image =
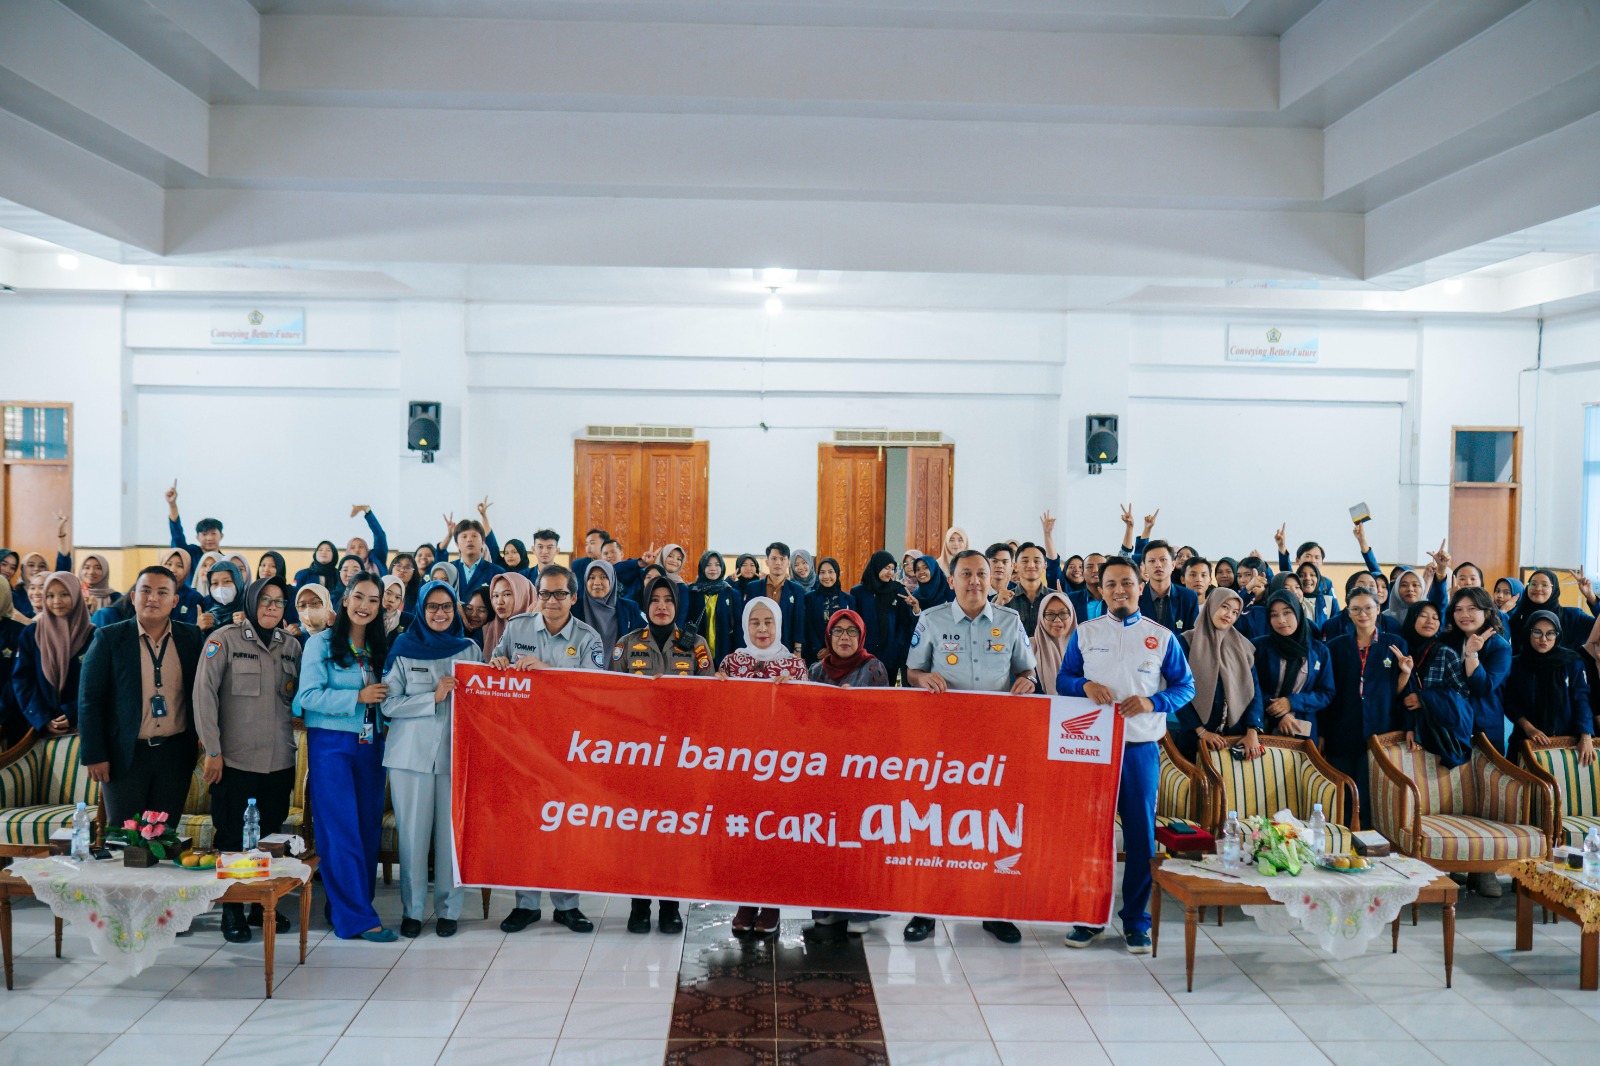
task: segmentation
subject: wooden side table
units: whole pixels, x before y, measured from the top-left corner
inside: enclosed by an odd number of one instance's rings
[[[304,883],[294,876],[233,883],[216,903],[260,903],[269,917],[262,923],[262,940],[264,951],[264,977],[266,998],[272,998],[275,955],[276,924],[269,916],[274,914],[277,902],[292,892],[299,891],[299,960],[302,965],[306,959],[313,890],[310,876]],[[12,898],[31,898],[35,894],[26,881],[5,870],[0,870],[0,953],[3,957],[6,990],[14,988]],[[57,916],[54,921],[55,957],[61,957],[63,920]],[[313,853],[298,857],[315,872],[319,862]]]
[[[1516,929],[1515,950],[1528,952],[1533,946],[1533,912],[1536,904],[1550,912],[1575,923],[1582,929],[1583,921],[1574,910],[1513,872],[1513,880],[1516,891]],[[1600,990],[1600,931],[1590,930],[1581,933],[1579,989],[1586,991]]]

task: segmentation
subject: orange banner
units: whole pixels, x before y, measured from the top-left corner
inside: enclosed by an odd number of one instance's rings
[[[1104,924],[1112,907],[1115,810],[1122,752],[1122,719],[1112,710],[1074,699],[683,678],[648,678],[570,670],[506,672],[457,663],[454,713],[453,808],[459,878],[466,886],[531,887],[659,898],[992,919]]]

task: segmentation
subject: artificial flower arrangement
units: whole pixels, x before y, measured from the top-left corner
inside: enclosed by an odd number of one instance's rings
[[[140,861],[128,861],[142,851],[147,852],[154,861],[178,856],[187,846],[187,841],[179,837],[168,825],[168,812],[146,811],[137,817],[128,819],[118,828],[107,829],[106,839],[121,841],[125,846],[124,865],[149,865]]]
[[[1255,865],[1258,872],[1264,876],[1275,876],[1280,870],[1297,877],[1303,865],[1315,864],[1315,855],[1302,838],[1300,828],[1292,824],[1257,815],[1244,819],[1244,860]]]

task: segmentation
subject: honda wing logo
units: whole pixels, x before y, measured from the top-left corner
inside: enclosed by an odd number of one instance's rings
[[[1115,710],[1108,706],[1099,706],[1087,699],[1076,697],[1052,697],[1047,756],[1049,760],[1109,764],[1115,724]]]
[[[995,861],[994,866],[994,872],[999,874],[1020,876],[1020,871],[1014,869],[1021,857],[1021,852]]]

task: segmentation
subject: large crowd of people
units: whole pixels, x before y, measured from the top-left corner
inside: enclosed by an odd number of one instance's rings
[[[221,848],[238,848],[246,800],[256,800],[263,834],[278,830],[288,813],[301,719],[329,918],[339,938],[385,941],[420,935],[427,912],[430,857],[437,936],[456,933],[463,891],[452,882],[450,748],[454,662],[484,662],[503,669],[589,669],[862,687],[891,686],[1081,696],[1116,707],[1126,720],[1120,812],[1126,856],[1120,917],[1127,950],[1147,953],[1159,742],[1170,732],[1183,752],[1226,748],[1256,759],[1263,735],[1312,738],[1368,804],[1366,738],[1399,729],[1450,767],[1465,762],[1478,735],[1503,752],[1518,738],[1577,737],[1582,762],[1593,762],[1594,677],[1600,648],[1596,593],[1582,572],[1575,574],[1581,604],[1563,604],[1557,572],[1489,576],[1441,547],[1421,566],[1380,567],[1359,524],[1353,531],[1362,564],[1338,589],[1323,572],[1324,547],[1308,540],[1290,555],[1285,526],[1275,531],[1276,557],[1207,555],[1153,536],[1160,512],[1147,515],[1138,534],[1132,507],[1122,509],[1123,540],[1110,551],[1060,557],[1049,512],[1036,539],[975,543],[958,527],[929,551],[875,552],[860,572],[779,541],[734,558],[673,543],[632,555],[604,529],[590,529],[565,563],[556,531],[499,542],[484,499],[475,518],[444,517],[443,539],[395,552],[371,507],[352,507],[372,536],[317,543],[310,565],[291,575],[281,551],[248,559],[223,547],[224,523],[205,517],[188,540],[174,485],[167,493],[172,546],[124,592],[112,588],[105,556],[71,551],[63,517],[54,565],[41,552],[1,549],[0,720],[8,747],[29,737],[80,734],[82,763],[102,788],[111,825],[141,810],[179,810],[201,757]],[[372,903],[387,783],[398,829],[403,918],[398,931],[383,926]],[[628,930],[682,930],[677,901],[634,900]],[[542,889],[523,888],[500,928],[514,933],[541,919]],[[593,930],[575,893],[551,891],[552,920],[579,934]],[[882,915],[818,912],[806,935],[829,939]],[[772,935],[776,909],[744,905],[732,918],[739,935]],[[225,907],[222,934],[237,942],[268,917]],[[907,941],[927,938],[935,921],[917,915],[903,929]],[[983,922],[1002,943],[1021,939],[1011,922]],[[1082,948],[1102,930],[1077,926],[1065,942]],[[1494,874],[1474,874],[1473,889],[1499,896]]]

